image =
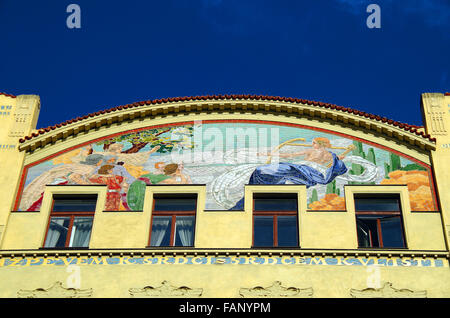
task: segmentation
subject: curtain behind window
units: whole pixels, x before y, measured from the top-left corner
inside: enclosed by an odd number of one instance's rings
[[[153,246],[161,246],[161,244],[167,233],[170,234],[170,229],[169,225],[171,222],[171,217],[161,216],[153,216],[152,227],[151,240],[150,245]]]
[[[179,239],[176,240],[175,245],[180,246],[192,246],[193,244],[194,226],[194,216],[177,216],[176,219],[176,229],[175,229],[177,236]]]
[[[69,247],[88,247],[91,233],[93,218],[91,217],[76,217],[73,224],[71,241]]]

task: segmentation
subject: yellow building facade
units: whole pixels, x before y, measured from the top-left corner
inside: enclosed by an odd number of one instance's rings
[[[446,166],[450,159],[450,94],[426,93],[420,98],[425,127],[409,125],[344,107],[299,99],[248,95],[225,95],[153,100],[116,107],[67,121],[51,127],[35,129],[41,105],[39,96],[0,94],[1,181],[0,236],[0,297],[72,297],[115,298],[148,297],[225,298],[265,297],[278,298],[424,297],[450,297],[449,241],[450,231],[450,174]]]

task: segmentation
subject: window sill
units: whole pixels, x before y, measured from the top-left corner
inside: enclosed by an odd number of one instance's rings
[[[130,210],[104,210],[101,212],[106,213],[128,213],[143,212],[143,210],[138,210],[134,211]]]
[[[154,250],[163,249],[173,250],[180,249],[194,249],[194,246],[146,246],[146,249],[156,249]]]
[[[89,250],[89,247],[40,247],[39,250],[47,250],[51,251],[60,250]]]
[[[298,246],[290,246],[292,247],[282,246],[281,247],[279,246],[275,247],[271,246],[251,246],[251,249],[268,249],[285,250],[299,250],[302,248]]]
[[[358,247],[358,250],[367,251],[403,251],[407,251],[410,250],[406,247],[397,248],[389,247]]]

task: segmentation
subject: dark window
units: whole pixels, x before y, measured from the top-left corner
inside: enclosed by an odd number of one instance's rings
[[[254,215],[254,219],[253,223],[254,229],[254,239],[253,246],[262,246],[266,247],[274,245],[274,216],[258,215]]]
[[[297,205],[297,195],[275,194],[259,194],[254,196],[253,223],[253,247],[298,247]]]
[[[95,212],[97,200],[97,195],[53,195],[53,205],[52,212]]]
[[[44,243],[44,247],[49,248],[87,248],[89,244],[97,199],[97,195],[54,195],[50,217]]]
[[[255,197],[254,204],[254,210],[257,211],[297,211],[297,201],[295,197],[280,195],[280,197],[273,197],[269,196],[264,198],[259,196]]]
[[[399,195],[357,195],[355,198],[355,205],[358,241],[359,247],[373,248],[402,248],[406,247],[402,222],[400,200]]]
[[[194,198],[179,198],[173,199],[175,198],[160,197],[162,198],[158,198],[155,201],[154,211],[195,211],[196,209],[196,199]]]
[[[151,226],[150,240],[149,245],[153,247],[188,246],[194,246],[195,220],[197,197],[192,195],[181,195],[173,196],[161,195],[159,196],[154,196]]]
[[[400,202],[398,196],[392,197],[393,196],[377,197],[370,197],[364,196],[360,197],[356,196],[355,199],[355,210],[360,212],[367,211],[377,211],[382,212],[382,211],[386,212],[395,211],[400,212]]]

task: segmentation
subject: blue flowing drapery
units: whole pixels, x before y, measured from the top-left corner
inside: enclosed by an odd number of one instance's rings
[[[268,185],[284,184],[288,181],[294,184],[306,185],[308,188],[317,184],[327,184],[333,181],[338,176],[347,172],[347,168],[343,162],[334,153],[330,152],[333,158],[332,166],[326,170],[325,176],[317,170],[307,165],[282,162],[277,164],[269,164],[257,167],[250,177],[248,184],[252,185],[257,184],[270,184]],[[244,198],[241,198],[231,210],[244,210]]]

